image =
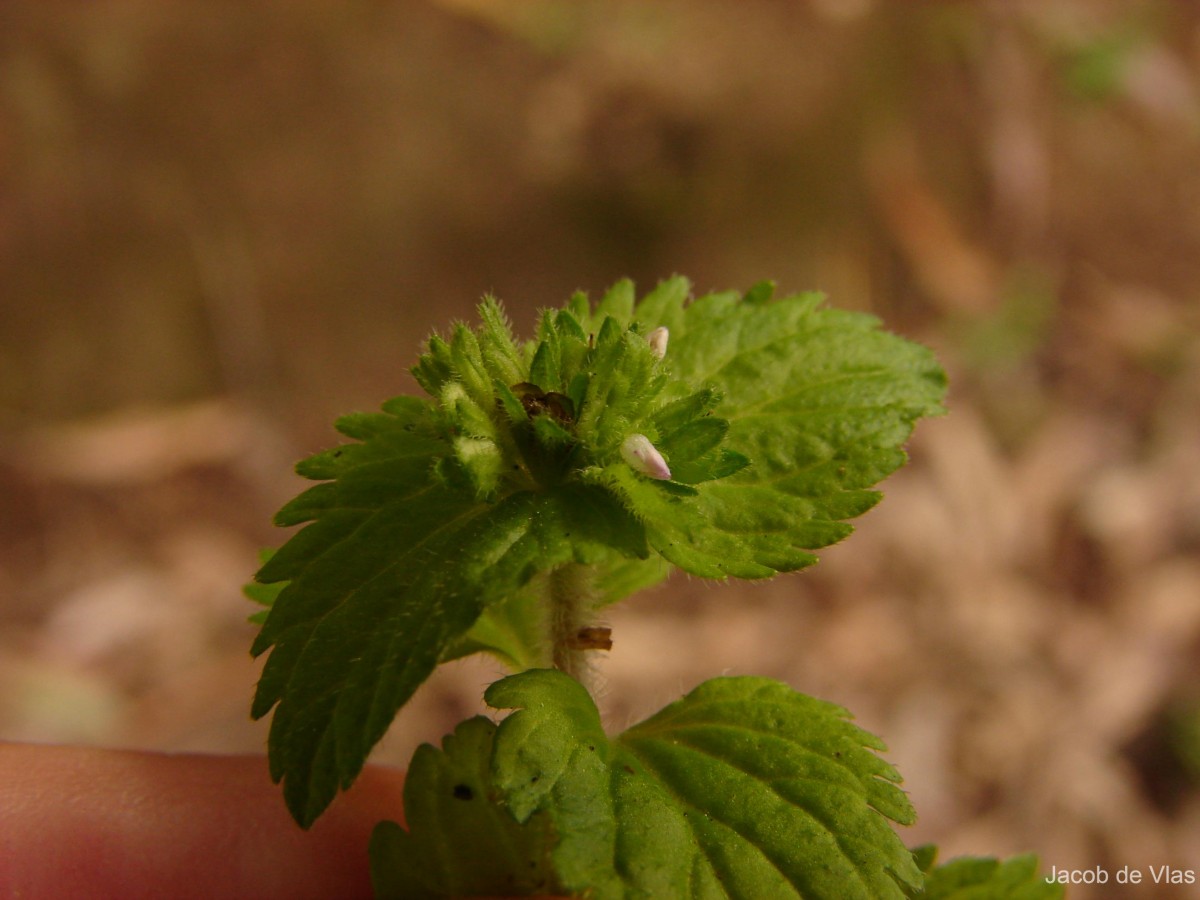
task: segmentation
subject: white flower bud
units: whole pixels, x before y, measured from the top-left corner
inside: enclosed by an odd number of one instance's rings
[[[668,327],[660,326],[650,332],[646,338],[654,354],[660,359],[665,358],[669,335]]]
[[[671,479],[671,473],[663,457],[646,436],[639,433],[635,433],[626,438],[622,444],[620,450],[623,459],[636,471],[646,476],[660,480],[667,480]]]

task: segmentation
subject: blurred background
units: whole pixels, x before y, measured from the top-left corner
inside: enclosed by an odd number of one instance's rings
[[[281,543],[269,516],[301,486],[291,463],[335,441],[333,417],[417,389],[407,371],[425,337],[494,292],[527,335],[535,310],[630,275],[642,290],[678,271],[702,293],[774,278],[783,292],[815,288],[936,349],[952,377],[951,414],[917,428],[910,466],[886,482],[887,499],[812,571],[752,586],[677,579],[611,612],[616,648],[596,667],[607,720],[620,729],[718,672],[766,674],[845,705],[887,741],[921,818],[905,840],[939,842],[944,854],[1039,852],[1047,868],[1200,867],[1200,10],[1191,0],[884,3],[880,0],[452,0],[211,2],[14,0],[0,5],[0,738],[214,752],[261,752],[266,727],[247,718],[259,664],[248,658],[250,605],[239,595],[262,547]],[[480,688],[499,672],[478,659],[443,667],[399,719],[377,756],[395,764],[478,708]],[[1102,897],[1195,896],[1151,885],[1126,892],[1110,883]]]

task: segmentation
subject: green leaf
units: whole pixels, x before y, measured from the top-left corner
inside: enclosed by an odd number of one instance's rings
[[[920,891],[911,891],[909,896],[923,900],[1057,900],[1065,895],[1065,885],[1048,881],[1040,874],[1037,856],[1030,854],[1020,855],[1001,862],[993,858],[961,857],[935,867],[936,847],[920,847],[914,853],[919,865],[926,873],[924,888]]]
[[[597,566],[597,576],[593,585],[597,608],[613,604],[639,591],[655,586],[667,578],[671,571],[671,566],[660,556],[652,555],[645,559],[620,559],[603,566]]]
[[[270,609],[281,591],[286,586],[286,582],[270,584],[261,584],[257,582],[252,582],[242,587],[243,596],[264,608],[250,615],[247,620],[251,623],[261,625],[266,619]],[[270,549],[265,549],[259,552],[259,565],[266,563],[275,552]]]
[[[658,327],[667,327],[673,337],[680,330],[684,316],[684,307],[690,293],[690,281],[680,276],[676,276],[661,282],[637,304],[633,316],[641,325],[645,334]]]
[[[646,328],[670,322],[670,341],[665,362],[675,380],[666,392],[677,399],[655,412],[669,464],[672,441],[682,445],[684,460],[678,479],[696,485],[691,499],[665,485],[649,483],[616,466],[585,472],[585,477],[616,490],[646,526],[651,545],[669,561],[699,576],[758,578],[807,566],[817,559],[810,551],[843,539],[853,529],[843,521],[865,512],[880,499],[872,487],[905,462],[903,447],[917,418],[940,413],[946,377],[928,350],[880,330],[873,316],[821,308],[822,297],[811,294],[770,300],[766,286],[756,286],[744,300],[729,293],[708,295],[684,307],[678,282],[672,280],[644,300],[633,315]],[[677,417],[700,414],[707,401],[718,425],[678,422]],[[720,449],[692,461],[688,457],[723,431]]]
[[[627,325],[631,318],[635,301],[635,290],[633,282],[628,279],[622,279],[612,286],[606,293],[599,303],[594,313],[595,319],[601,319],[605,316],[610,316],[623,325]]]
[[[655,409],[666,380],[659,361],[644,338],[635,332],[622,328],[614,318],[606,318],[595,340],[595,348],[589,359],[589,377],[578,418],[578,427],[582,440],[598,460],[612,455],[629,434],[636,432]]]
[[[545,633],[544,580],[543,576],[535,579],[520,590],[484,610],[468,632],[444,650],[439,661],[446,662],[482,652],[491,654],[515,671],[549,665],[550,656]]]
[[[472,626],[486,604],[521,586],[524,572],[543,559],[570,557],[564,544],[542,546],[544,535],[534,534],[529,523],[534,499],[526,494],[493,507],[469,505],[445,489],[432,487],[354,518],[356,528],[298,572],[279,596],[254,649],[275,645],[263,672],[252,713],[260,717],[278,702],[272,723],[269,754],[273,778],[284,781],[285,798],[296,819],[307,827],[324,808],[339,787],[348,787],[360,769],[370,748],[382,736],[395,713],[434,667],[443,648]],[[466,543],[481,556],[464,560],[456,549]]]
[[[570,482],[548,491],[514,490],[491,502],[441,482],[432,474],[440,454],[452,459],[453,445],[434,436],[433,408],[398,404],[397,412],[342,420],[345,431],[365,436],[365,442],[318,455],[303,468],[337,480],[313,487],[282,509],[276,520],[287,525],[313,521],[267,561],[257,576],[261,583],[285,582],[252,649],[257,655],[272,647],[251,712],[259,718],[275,707],[268,748],[272,777],[284,781],[284,795],[296,820],[307,827],[328,804],[338,789],[348,787],[398,710],[439,661],[476,623],[485,609],[517,594],[534,575],[569,561],[597,564],[617,555],[646,556],[643,529],[609,493]],[[528,661],[521,625],[512,625],[513,639],[506,646],[493,634],[488,640],[499,651]]]
[[[881,742],[849,723],[843,709],[801,695],[782,684],[759,678],[721,678],[706,682],[681,700],[611,741],[603,737],[596,708],[585,690],[566,676],[550,670],[533,670],[503,680],[490,687],[484,698],[494,707],[519,709],[500,724],[492,754],[494,784],[517,821],[536,822],[539,815],[547,816],[559,838],[550,855],[561,888],[599,898],[650,897],[712,897],[899,898],[920,884],[920,873],[887,821],[912,822],[913,814],[895,771],[875,755]]]
[[[484,895],[518,895],[545,893],[550,886],[548,851],[551,841],[545,816],[530,824],[519,824],[495,799],[489,763],[496,726],[480,716],[461,723],[452,735],[445,738],[440,751],[427,743],[418,748],[408,769],[404,792],[405,815],[411,825],[409,831],[392,822],[381,822],[373,832],[369,849],[375,895],[382,900],[420,900],[437,897]]]
[[[481,354],[484,359],[486,369],[493,378],[503,384],[512,384],[521,380],[524,375],[525,367],[523,359],[514,339],[509,321],[498,301],[489,295],[479,307],[479,311],[482,324],[480,342]]]
[[[594,703],[582,685],[554,670],[532,670],[495,682],[484,696],[494,708],[515,709],[497,728],[479,717],[462,725],[439,752],[426,744],[414,757],[405,791],[408,832],[390,823],[377,829],[371,848],[373,877],[380,897],[427,897],[529,890],[606,898],[660,897],[683,898],[901,898],[919,891],[922,873],[887,821],[911,823],[913,814],[894,770],[875,755],[881,742],[849,723],[845,711],[761,678],[716,678],[613,740],[604,735]]]

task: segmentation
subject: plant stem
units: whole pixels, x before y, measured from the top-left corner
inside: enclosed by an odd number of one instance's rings
[[[551,641],[553,666],[586,685],[586,648],[580,645],[579,636],[588,628],[595,601],[592,587],[593,571],[590,567],[577,563],[567,563],[551,571],[548,577],[550,606],[548,623]]]

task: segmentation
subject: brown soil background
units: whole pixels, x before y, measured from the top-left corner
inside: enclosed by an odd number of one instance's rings
[[[642,288],[680,271],[702,291],[774,279],[784,291],[815,288],[936,349],[952,377],[951,415],[918,427],[910,465],[885,483],[886,500],[812,571],[752,586],[680,578],[611,612],[616,647],[596,668],[610,725],[633,722],[714,673],[764,673],[845,705],[887,741],[921,817],[905,840],[939,842],[944,854],[1036,852],[1057,868],[1200,868],[1200,9],[1190,2],[1028,2],[445,0],[421,2],[17,2],[0,4],[0,738],[218,752],[261,750],[266,729],[246,712],[257,674],[240,586],[254,569],[256,549],[281,542],[268,518],[300,485],[290,463],[334,441],[332,417],[416,388],[407,372],[422,339],[492,291],[527,328],[535,309],[631,275]],[[475,660],[443,668],[398,720],[377,756],[395,764],[472,712],[496,668]],[[1197,890],[1109,887],[1072,897],[1188,897]]]

